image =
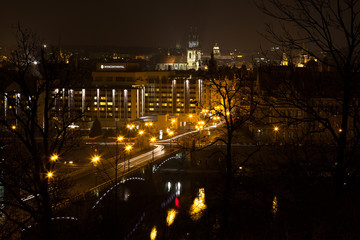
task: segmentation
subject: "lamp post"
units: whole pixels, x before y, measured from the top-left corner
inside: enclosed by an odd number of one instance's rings
[[[128,132],[128,141],[130,141],[130,131],[135,128],[135,125],[133,124],[127,124]]]
[[[151,143],[154,143],[156,140],[155,136],[154,138],[153,136],[150,140]],[[152,162],[154,162],[154,148],[152,151]]]
[[[119,156],[118,151],[118,143],[123,141],[123,136],[118,136],[116,140],[116,151],[115,166],[115,184],[117,184],[117,180],[118,168],[118,163],[119,159],[118,154]]]
[[[275,144],[277,141],[277,134],[279,130],[279,127],[275,126],[274,128],[275,138]]]
[[[172,143],[172,138],[171,138],[174,133],[175,132],[172,131],[168,132],[168,134],[170,138],[170,152],[172,150],[171,141]]]
[[[125,150],[129,153],[128,164],[128,172],[130,169],[130,161],[131,155],[132,145],[127,145],[125,148]]]
[[[138,135],[139,133],[140,138],[139,136],[139,141],[140,149],[142,150],[143,149],[142,147],[143,143],[142,145],[143,141],[142,143],[143,139],[142,137],[145,132],[144,130],[139,130]]]
[[[117,204],[118,206],[118,190],[117,192],[118,186],[117,182],[118,176],[118,159],[119,161],[118,154],[118,143],[123,141],[123,136],[118,136],[116,140],[116,149],[115,166],[115,216],[117,216],[118,209]]]

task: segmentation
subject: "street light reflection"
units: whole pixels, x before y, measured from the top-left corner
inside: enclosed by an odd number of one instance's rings
[[[203,212],[207,207],[205,203],[205,195],[204,188],[199,188],[199,193],[198,197],[195,198],[193,203],[189,211],[191,219],[194,221],[196,221],[200,219],[202,217],[203,213]]]
[[[168,226],[172,225],[175,219],[177,212],[175,209],[170,209],[169,211],[168,209],[167,220],[166,218],[167,226]]]
[[[157,230],[155,225],[152,229],[152,230],[150,234],[150,238],[151,240],[155,240],[157,235]]]

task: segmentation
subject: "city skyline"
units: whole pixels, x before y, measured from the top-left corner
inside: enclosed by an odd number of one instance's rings
[[[69,45],[107,45],[129,47],[160,47],[169,48],[174,47],[179,43],[185,49],[191,27],[197,29],[200,39],[201,48],[209,52],[216,42],[224,50],[236,49],[245,50],[254,50],[270,45],[258,32],[264,32],[266,18],[256,7],[253,1],[242,2],[236,1],[227,1],[220,4],[213,0],[192,2],[187,0],[181,4],[170,4],[163,0],[149,2],[141,1],[136,3],[108,1],[104,2],[86,1],[78,1],[74,2],[66,1],[57,4],[44,1],[28,2],[21,0],[16,2],[5,2],[4,7],[3,20],[0,24],[0,30],[3,34],[0,40],[0,45],[14,45],[15,40],[13,27],[18,23],[29,28],[41,38],[50,43],[62,46]]]

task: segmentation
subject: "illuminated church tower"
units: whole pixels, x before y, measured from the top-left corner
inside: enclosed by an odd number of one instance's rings
[[[196,32],[196,27],[193,32],[191,28],[190,30],[189,39],[189,43],[187,51],[187,69],[193,69],[198,70],[200,66],[201,56],[201,51],[199,47],[199,37],[197,33]]]

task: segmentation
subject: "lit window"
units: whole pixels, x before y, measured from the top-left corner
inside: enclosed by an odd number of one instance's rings
[[[102,97],[99,99],[103,100],[106,100],[106,97]]]
[[[149,108],[149,111],[154,111],[154,108]]]
[[[108,102],[108,105],[112,106],[114,104],[112,102]]]
[[[162,103],[162,106],[167,106],[167,103]]]
[[[106,102],[100,102],[101,107],[102,106],[106,105]]]
[[[129,101],[128,106],[131,106],[131,102],[130,103]]]

